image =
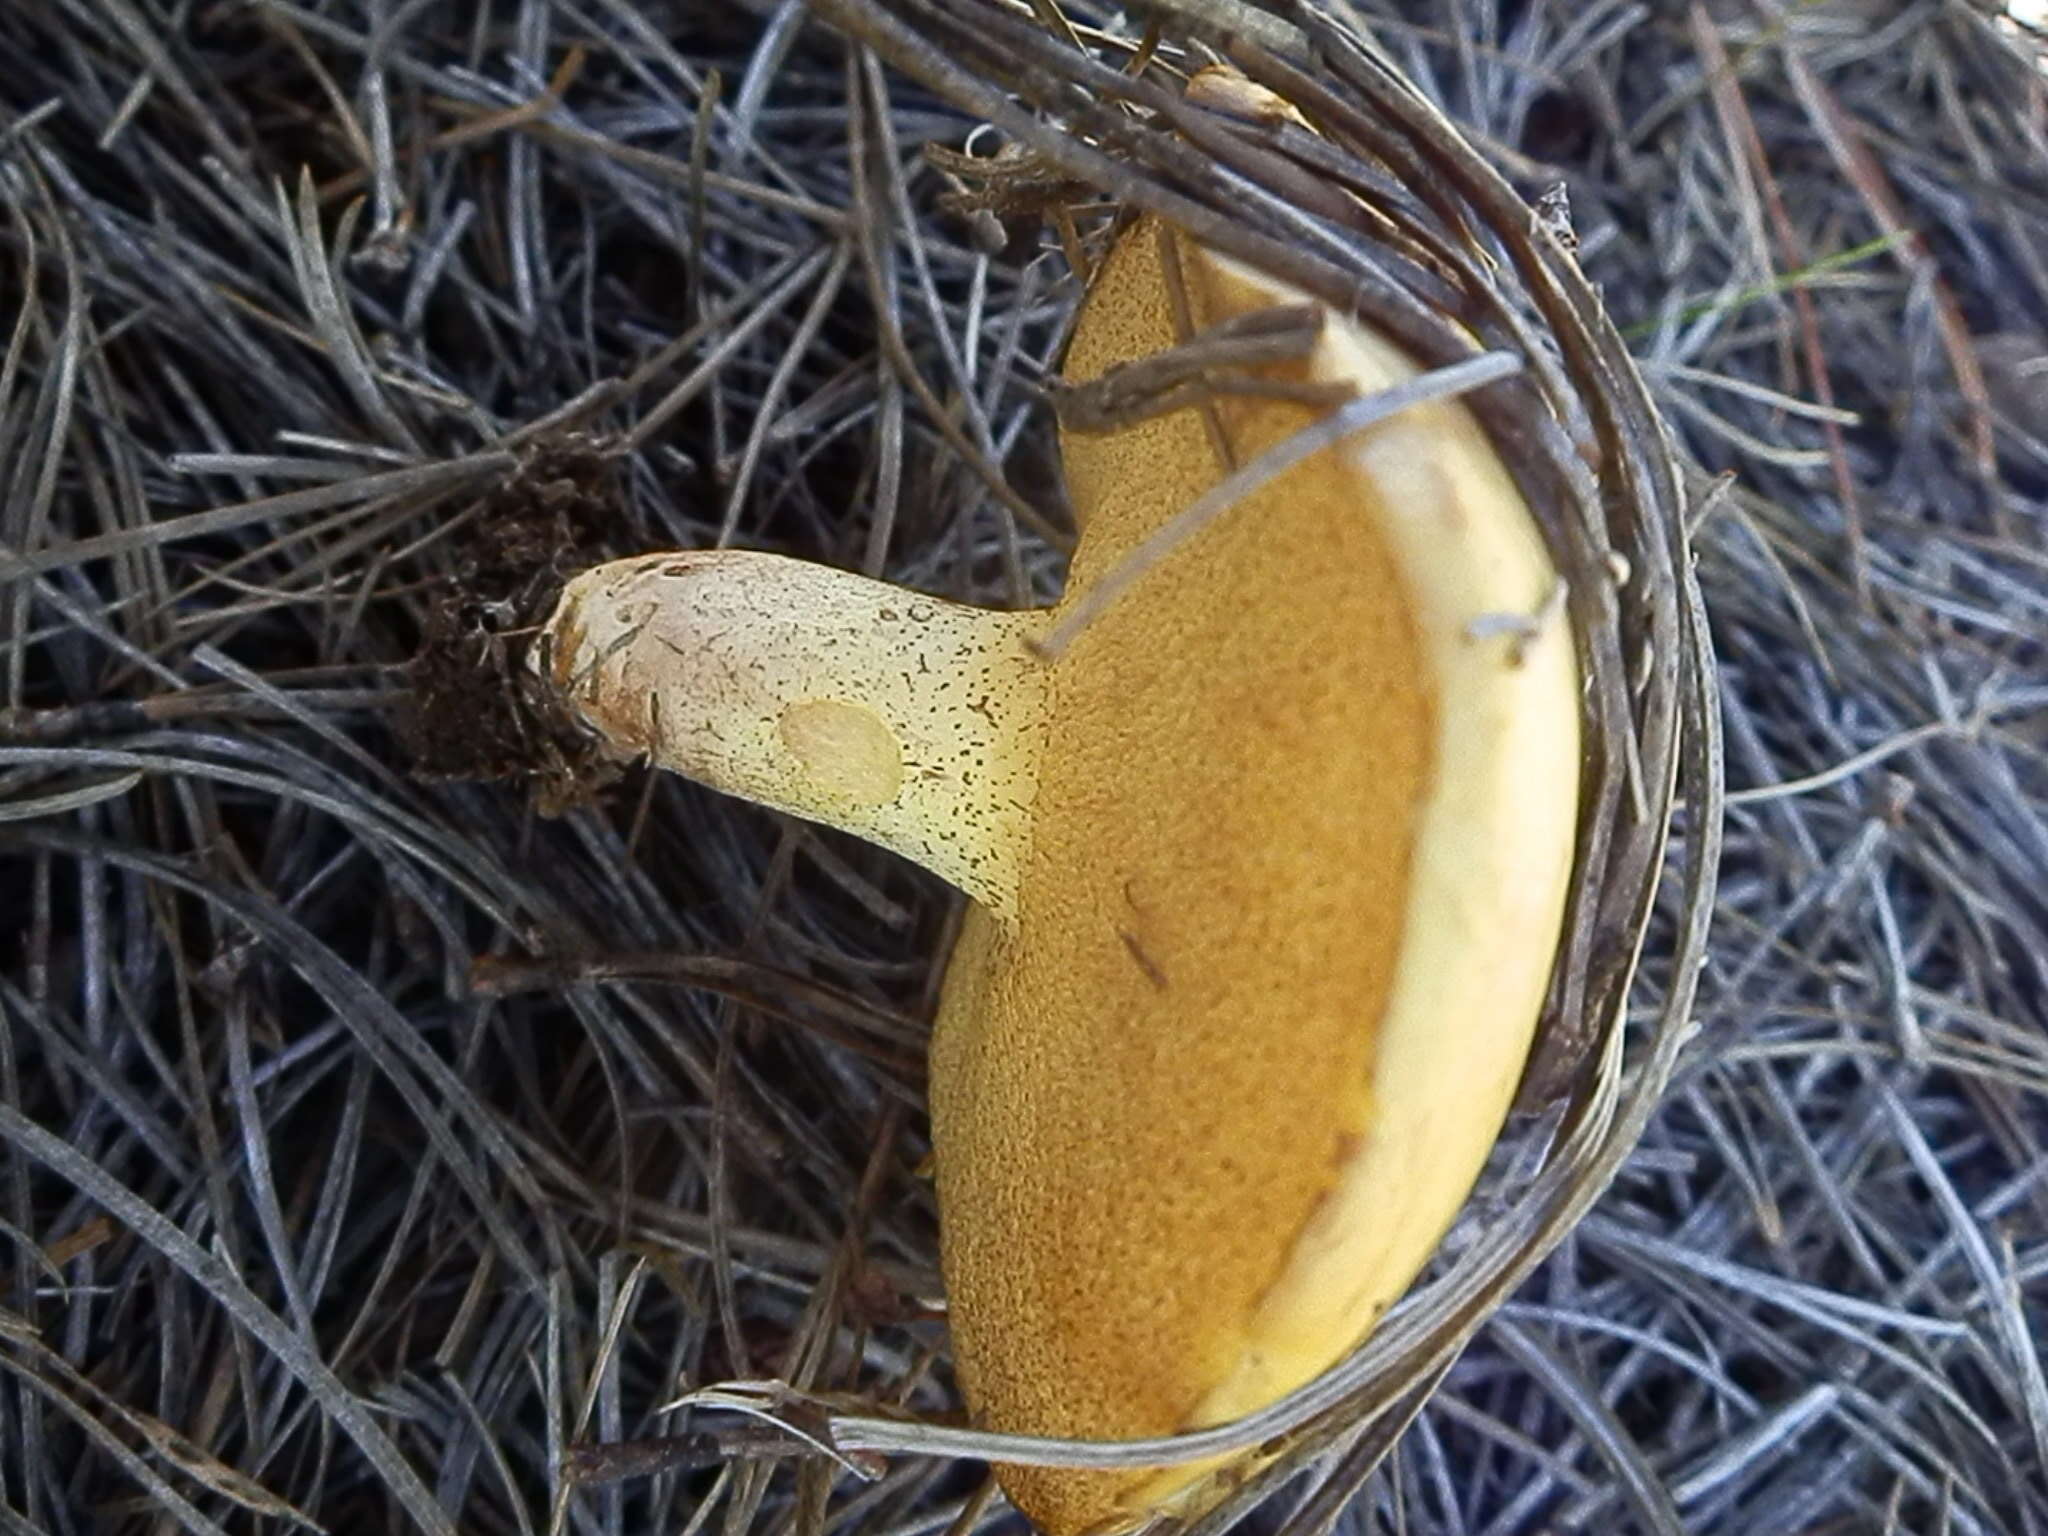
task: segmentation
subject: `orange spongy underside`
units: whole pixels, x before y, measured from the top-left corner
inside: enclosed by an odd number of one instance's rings
[[[1017,924],[972,911],[950,967],[932,1050],[932,1111],[956,1360],[976,1421],[1010,1431],[1120,1439],[1174,1432],[1243,1360],[1248,1322],[1367,1126],[1376,1030],[1397,960],[1416,818],[1434,765],[1429,675],[1389,550],[1358,502],[1358,481],[1326,452],[1249,497],[1125,592],[1055,665],[1053,727],[1042,760]],[[1115,435],[1064,442],[1069,488],[1084,528],[1067,602],[1221,473],[1200,414],[1186,409]],[[1074,381],[1175,342],[1151,225],[1121,240],[1098,278],[1065,366]],[[1005,1490],[1043,1530],[1061,1534],[1118,1525],[1154,1476],[1005,1468]],[[1315,419],[1297,403],[1221,398],[1217,410],[1240,463]],[[1182,258],[1196,328],[1264,301],[1211,266]]]

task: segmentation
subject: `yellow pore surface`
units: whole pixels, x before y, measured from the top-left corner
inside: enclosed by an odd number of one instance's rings
[[[1320,1335],[1285,1359],[1247,1361],[1255,1315],[1369,1129],[1376,1034],[1400,949],[1417,812],[1433,770],[1433,709],[1426,659],[1389,549],[1350,469],[1326,452],[1247,499],[1131,587],[1059,660],[1016,924],[972,910],[949,971],[932,1054],[932,1111],[956,1358],[976,1421],[1013,1431],[1119,1439],[1168,1433],[1195,1422],[1214,1390],[1251,1367],[1260,1396],[1307,1379],[1344,1343]],[[1104,439],[1071,437],[1063,444],[1070,490],[1083,526],[1068,603],[1139,538],[1193,501],[1221,472],[1199,414],[1187,409]],[[1149,226],[1120,243],[1095,287],[1065,366],[1074,380],[1175,342]],[[1041,1528],[1058,1533],[1119,1524],[1150,1477],[1009,1468],[1004,1486]],[[1221,399],[1218,407],[1241,463],[1315,418],[1299,404]],[[1196,327],[1272,298],[1189,262]]]

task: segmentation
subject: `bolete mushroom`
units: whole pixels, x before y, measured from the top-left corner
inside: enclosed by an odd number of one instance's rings
[[[1221,477],[1216,433],[1193,407],[1062,444],[1080,535],[1061,606],[1042,612],[989,612],[769,554],[656,554],[600,567],[572,581],[538,651],[563,695],[616,750],[896,849],[954,882],[975,899],[950,960],[931,1049],[930,1097],[945,1276],[959,1378],[976,1423],[1006,1431],[1119,1440],[1220,1423],[1270,1403],[1349,1352],[1420,1271],[1469,1192],[1509,1111],[1556,953],[1574,850],[1580,718],[1574,650],[1545,544],[1511,477],[1463,404],[1437,399],[1314,452],[1141,573],[1050,661],[1031,648],[1152,532]],[[1196,327],[1305,298],[1282,284],[1140,221],[1113,246],[1088,295],[1064,368],[1082,382],[1176,343],[1166,262],[1176,262]],[[1009,1466],[1000,1475],[1016,1506],[1054,1536],[1125,1528],[1214,1492],[1216,1467],[1114,1473]],[[1272,379],[1377,392],[1416,375],[1412,360],[1362,323],[1329,314],[1305,359],[1261,370]],[[1242,464],[1319,417],[1284,391],[1213,398],[1221,440]]]

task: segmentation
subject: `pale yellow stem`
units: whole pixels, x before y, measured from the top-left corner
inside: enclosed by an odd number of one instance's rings
[[[867,838],[930,868],[1005,919],[1014,915],[1048,705],[1049,675],[1024,644],[1044,616],[972,608],[834,569],[758,552],[700,551],[649,555],[595,567],[570,582],[533,656],[567,701],[617,755],[638,757],[723,791]]]

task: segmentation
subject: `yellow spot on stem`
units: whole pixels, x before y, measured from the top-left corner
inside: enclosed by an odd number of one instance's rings
[[[778,720],[778,733],[820,795],[862,807],[884,804],[896,797],[904,778],[903,752],[896,736],[875,712],[861,705],[834,700],[808,700],[788,706]]]

